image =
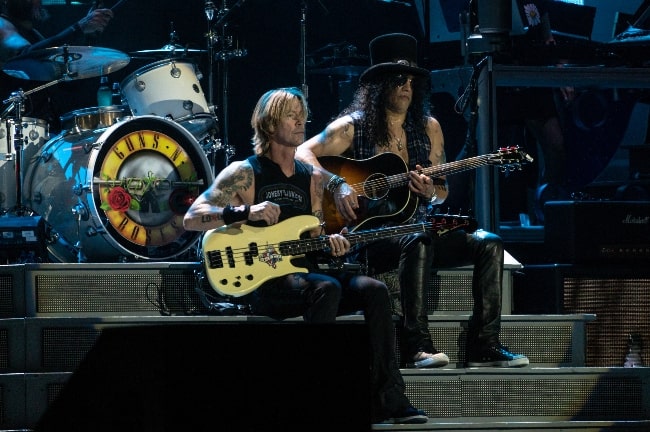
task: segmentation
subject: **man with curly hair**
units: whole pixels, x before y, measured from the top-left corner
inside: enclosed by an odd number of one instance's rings
[[[385,152],[399,155],[408,168],[408,190],[419,204],[411,219],[422,220],[430,204],[441,204],[448,194],[445,178],[432,178],[421,173],[422,169],[446,162],[443,133],[440,123],[428,113],[429,71],[417,66],[417,40],[409,34],[394,33],[380,36],[370,42],[371,65],[360,77],[360,85],[350,106],[320,133],[308,140],[298,148],[297,157],[321,168],[318,157],[348,155],[355,159],[366,159]],[[512,353],[499,342],[504,248],[499,236],[481,230],[471,234],[458,230],[441,237],[420,233],[373,243],[365,249],[364,259],[371,275],[398,268],[403,315],[402,352],[407,367],[423,368],[446,366],[450,358],[435,348],[429,331],[425,292],[433,268],[451,267],[474,264],[472,293],[474,300],[473,313],[469,323],[466,359],[467,366],[491,366],[508,367],[528,365],[529,361],[524,355]],[[356,222],[359,203],[357,192],[338,176],[324,170],[339,213],[352,225]]]

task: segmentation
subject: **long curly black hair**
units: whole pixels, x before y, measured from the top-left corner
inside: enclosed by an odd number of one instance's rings
[[[388,124],[385,113],[385,109],[390,92],[395,88],[394,74],[385,74],[372,81],[360,84],[355,92],[352,102],[340,113],[339,118],[360,110],[364,113],[362,123],[364,136],[371,142],[376,143],[380,146],[388,146],[389,140]],[[430,96],[430,82],[428,78],[415,76],[411,84],[413,92],[412,101],[407,112],[407,119],[412,119],[415,128],[424,131],[427,119],[431,115]]]

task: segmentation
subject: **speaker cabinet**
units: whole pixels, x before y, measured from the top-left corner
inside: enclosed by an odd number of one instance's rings
[[[573,263],[577,264],[588,263],[646,263],[650,257],[650,202],[620,201],[550,201],[545,204],[545,241],[551,258],[560,263]]]

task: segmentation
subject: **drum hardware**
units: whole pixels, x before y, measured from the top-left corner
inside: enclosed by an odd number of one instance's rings
[[[104,48],[84,47],[72,47],[64,44],[64,46],[31,51],[27,54],[10,59],[3,66],[3,71],[11,76],[25,79],[50,82],[25,92],[21,89],[14,92],[2,103],[8,106],[3,112],[9,113],[13,108],[15,124],[13,142],[15,154],[15,172],[16,204],[11,211],[18,215],[24,215],[30,213],[29,209],[23,206],[22,186],[23,182],[23,165],[22,156],[24,147],[28,141],[38,139],[33,129],[24,137],[23,132],[23,117],[24,103],[26,96],[44,89],[63,81],[86,78],[110,73],[119,70],[128,64],[130,59],[127,55],[118,51]]]
[[[79,202],[79,203],[72,207],[71,211],[76,220],[77,236],[77,240],[74,245],[74,249],[76,250],[77,260],[78,263],[83,263],[87,262],[87,258],[83,251],[83,243],[81,240],[82,222],[88,221],[90,217],[88,209],[83,202]]]
[[[209,66],[209,100],[211,103],[214,90],[213,87],[213,81],[214,59],[220,60],[222,64],[221,103],[221,116],[223,145],[229,148],[228,113],[228,63],[231,59],[243,57],[247,55],[247,50],[243,49],[233,49],[233,37],[226,33],[227,24],[226,20],[232,12],[243,4],[245,0],[238,0],[229,9],[227,5],[227,0],[222,0],[221,8],[217,9],[212,1],[208,0],[205,3],[205,12],[208,23],[208,30],[206,37],[208,42]],[[220,50],[215,53],[215,43],[221,42]]]
[[[13,212],[18,216],[24,216],[29,213],[27,208],[22,205],[22,183],[23,179],[22,172],[22,153],[23,145],[22,122],[18,120],[15,124],[15,129],[13,142],[15,151],[15,175],[16,203],[13,209],[8,210]],[[19,89],[19,91],[13,92],[10,99],[4,101],[5,104],[12,103],[15,109],[15,118],[22,119],[23,103],[26,93]]]

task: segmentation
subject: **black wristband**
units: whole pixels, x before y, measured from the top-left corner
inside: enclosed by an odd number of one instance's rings
[[[81,32],[81,27],[79,23],[80,22],[77,22],[71,26],[73,33],[80,32]]]
[[[244,205],[243,210],[239,207],[235,208],[228,204],[223,210],[222,214],[222,218],[225,224],[229,225],[236,222],[243,221],[247,220],[249,215],[250,209],[250,205]]]

